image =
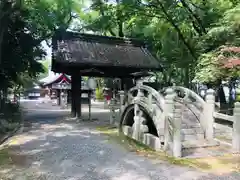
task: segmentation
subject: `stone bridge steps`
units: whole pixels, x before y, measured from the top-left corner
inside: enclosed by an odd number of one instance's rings
[[[128,102],[129,107],[133,107],[133,104],[136,111],[134,111],[136,119],[139,118],[137,113],[140,105],[145,115],[141,115],[140,121],[143,126],[147,126],[149,127],[139,131],[144,132],[142,133],[150,134],[158,139],[155,141],[159,141],[162,146],[166,140],[168,145],[171,147],[171,143],[176,143],[174,148],[170,148],[175,154],[174,156],[179,156],[180,148],[180,144],[182,145],[182,149],[190,149],[215,146],[219,144],[215,141],[208,142],[205,138],[205,131],[209,130],[208,134],[208,138],[212,140],[211,133],[209,129],[204,127],[206,123],[204,119],[207,115],[211,116],[205,108],[212,108],[204,105],[208,103],[206,102],[194,92],[192,90],[182,87],[175,86],[158,92],[152,88],[147,86],[142,85],[138,85],[129,91]],[[214,97],[214,93],[209,91],[209,96]],[[166,134],[169,134],[168,139],[164,138]],[[214,98],[209,98],[209,102],[214,100]],[[218,132],[216,127],[215,134]],[[210,122],[206,125],[211,125]],[[127,116],[131,118],[133,116]],[[163,147],[166,148],[167,146]]]
[[[192,148],[205,147],[205,146],[208,147],[219,145],[218,144],[216,141],[210,142],[206,140],[205,139],[204,132],[200,124],[199,118],[200,116],[200,112],[198,112],[198,110],[194,108],[189,109],[189,108],[182,104],[182,108],[183,112],[182,116],[183,116],[182,122],[181,137],[182,141],[182,145],[184,149]],[[157,107],[157,105],[155,101],[152,101],[152,107]],[[162,136],[161,138],[160,138],[163,143],[164,138]],[[151,117],[154,118],[156,117]]]
[[[204,132],[202,129],[198,118],[199,118],[198,114],[200,113],[196,112],[195,113],[196,109],[190,109],[183,104],[179,103],[177,104],[180,105],[181,105],[182,113],[182,125],[181,134],[181,138],[183,142],[188,141],[190,141],[195,140],[193,141],[199,140],[203,140],[204,138]]]
[[[217,146],[220,144],[219,143],[213,140],[211,141],[206,140],[205,137],[204,132],[199,121],[201,112],[197,109],[193,107],[191,107],[191,109],[182,104],[182,117],[183,115],[182,122],[181,136],[182,142],[182,149],[188,151],[188,149],[200,148],[207,147]]]
[[[196,148],[202,148],[207,147],[218,146],[219,144],[218,142],[214,140],[209,140],[211,141],[204,139],[200,140],[191,140],[183,142],[182,143],[182,147],[183,149]]]
[[[195,112],[196,110],[197,109],[193,109],[191,110],[182,104],[181,103],[183,112],[182,116],[183,116],[182,122],[181,137],[181,138],[183,142],[188,141],[198,141],[196,140],[202,141],[204,138],[204,132],[202,129],[198,118],[199,112]],[[152,103],[152,107],[157,107],[157,106],[154,100]],[[151,117],[154,118],[156,117]],[[165,138],[160,138],[163,139]]]
[[[181,129],[181,135],[182,141],[200,140],[203,140],[204,138],[204,134],[203,130],[199,127],[195,127],[193,128],[187,128]]]
[[[201,125],[200,118],[202,114],[202,110],[201,106],[196,105],[196,103],[188,103],[188,100],[192,99],[186,99],[176,98],[174,104],[175,108],[181,111],[181,137],[182,149],[189,149],[194,148],[214,146],[218,145],[216,141],[210,142],[205,139],[205,133]],[[163,146],[165,133],[164,130],[165,124],[157,121],[165,121],[165,115],[164,103],[161,98],[155,96],[149,97],[149,94],[144,94],[139,93],[139,97],[132,101],[135,105],[136,102],[143,107],[147,111],[145,111],[153,121],[154,124],[157,124],[157,129],[159,133],[159,140]],[[162,94],[159,95],[165,100],[165,96]],[[169,132],[171,133],[173,132],[170,127]],[[173,115],[175,115],[173,110]],[[143,87],[143,89],[145,88],[147,87]],[[154,94],[155,92],[151,93]],[[170,142],[171,144],[171,139]]]
[[[201,152],[202,148],[214,147],[219,146],[219,142],[215,141],[216,140],[211,140],[209,141],[205,139],[201,139],[203,140],[190,140],[182,142],[182,156],[185,157],[190,157],[194,154],[200,150]],[[169,143],[169,149],[172,149],[173,144],[171,143]],[[168,154],[173,155],[171,151],[167,150]]]

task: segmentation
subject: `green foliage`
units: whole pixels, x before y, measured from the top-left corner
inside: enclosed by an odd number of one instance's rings
[[[99,100],[103,100],[104,99],[103,90],[102,88],[96,88],[96,99]]]
[[[79,2],[72,0],[48,0],[36,1],[30,0],[20,1],[21,0],[15,2],[11,1],[5,1],[0,3],[0,22],[1,26],[0,31],[0,80],[1,81],[0,90],[11,88],[19,90],[24,86],[33,83],[39,75],[45,73],[46,70],[38,60],[44,59],[45,53],[41,45],[41,41],[50,39],[56,28],[67,28],[71,22],[73,9],[77,9]]]
[[[43,59],[44,53],[40,43],[44,40],[47,42],[57,28],[67,29],[69,27],[78,31],[92,31],[97,34],[137,38],[147,42],[152,53],[157,57],[164,68],[164,72],[156,72],[157,81],[167,84],[171,82],[188,86],[193,79],[203,82],[214,81],[218,78],[223,78],[227,77],[225,73],[231,72],[229,76],[237,76],[237,71],[233,69],[224,71],[218,65],[219,48],[223,45],[232,46],[239,46],[240,8],[240,3],[235,0],[213,0],[209,1],[195,0],[183,0],[179,1],[171,0],[167,1],[159,0],[138,1],[134,0],[124,0],[115,2],[102,0],[85,1],[73,0],[45,0],[37,1],[29,0],[21,1],[19,0],[13,3],[12,1],[0,2],[0,21],[1,25],[0,32],[0,73],[1,87],[7,88],[18,86],[23,86],[26,82],[33,81],[38,75],[46,70],[36,60]],[[103,87],[104,83],[102,79],[98,77],[97,82],[98,88]]]
[[[77,1],[71,0],[43,0],[39,1],[29,0],[25,0],[24,5],[24,9],[25,9],[29,12],[27,21],[28,23],[27,27],[33,34],[34,32],[35,37],[42,41],[51,38],[56,28],[60,27],[63,28],[67,29],[73,17],[72,12],[73,14],[73,9],[77,9],[78,5]]]
[[[42,63],[41,64],[43,68],[43,72],[39,73],[37,77],[33,79],[32,78],[32,82],[37,82],[39,80],[44,78],[48,76],[49,69],[49,65],[51,60],[42,60],[38,62]]]
[[[8,103],[2,104],[2,107],[0,109],[0,120],[1,118],[0,125],[0,139],[2,135],[4,135],[9,132],[12,131],[18,127],[19,127],[20,123],[22,123],[22,111],[18,104],[13,104],[10,102],[6,102]]]
[[[195,81],[198,82],[206,83],[209,82],[215,82],[222,77],[223,77],[223,70],[222,72],[219,66],[219,61],[217,56],[213,53],[205,53],[207,54],[202,54],[199,59],[199,62],[196,68],[196,72]]]
[[[45,61],[40,61],[41,65],[42,64],[44,71],[44,72],[48,72],[49,67],[50,63],[50,60],[43,60]]]
[[[7,25],[8,31],[4,35],[2,45],[1,47],[3,52],[1,58],[0,78],[3,83],[2,85],[6,87],[12,87],[16,83],[20,83],[21,79],[19,74],[26,72],[31,77],[35,77],[38,73],[43,71],[42,66],[35,60],[43,57],[44,53],[42,49],[31,34],[23,30],[26,26],[25,19],[28,14],[25,10],[20,10],[10,16],[8,20],[8,27]],[[18,16],[20,12],[21,16]]]
[[[131,37],[141,39],[148,42],[150,48],[153,54],[159,58],[160,62],[164,67],[164,72],[157,73],[158,81],[167,83],[171,82],[188,85],[194,77],[197,72],[195,68],[199,61],[203,59],[206,55],[201,54],[208,53],[219,47],[219,44],[224,45],[227,41],[240,36],[234,36],[230,31],[236,31],[237,24],[232,22],[230,26],[228,22],[233,18],[237,22],[239,14],[235,9],[239,6],[239,2],[231,0],[217,0],[207,1],[193,0],[194,1],[183,0],[177,2],[173,0],[168,1],[158,0],[136,1],[131,0],[117,1],[113,3],[101,0],[93,0],[89,11],[79,11],[79,18],[82,23],[79,27],[75,26],[76,30],[83,31],[90,30],[96,33],[106,35]],[[223,28],[219,27],[220,21],[228,25]],[[202,66],[198,65],[198,71]],[[207,58],[210,60],[215,58]],[[213,29],[218,27],[218,29]]]
[[[14,104],[10,102],[7,102],[2,108],[1,110],[0,108],[0,113],[3,113],[3,118],[9,122],[19,121],[21,120],[21,116],[20,118],[22,112],[21,111],[21,110],[18,104]]]
[[[1,149],[0,152],[0,166],[2,167],[7,164],[11,164],[12,163],[9,151],[8,149]]]
[[[240,67],[236,66],[231,68],[227,68],[223,67],[223,63],[233,58],[236,59],[240,59],[240,53],[236,53],[228,51],[222,52],[223,48],[227,49],[229,47],[234,47],[232,46],[240,47],[240,29],[239,31],[240,23],[240,3],[232,9],[227,10],[224,14],[223,18],[220,19],[216,26],[213,26],[203,38],[203,39],[199,44],[203,47],[202,51],[207,53],[200,56],[198,62],[197,66],[196,71],[195,81],[202,82],[214,82],[220,79],[227,79],[236,78],[240,76]]]

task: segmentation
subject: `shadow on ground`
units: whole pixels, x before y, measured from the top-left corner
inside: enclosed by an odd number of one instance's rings
[[[86,122],[88,121],[76,123],[72,120],[67,121],[62,119],[67,114],[51,113],[33,113],[26,117],[25,129],[24,132],[16,136],[8,141],[5,146],[10,159],[7,164],[1,165],[0,179],[45,179],[50,180],[54,179],[61,180],[61,179],[68,180],[131,180],[135,179],[142,180],[169,180],[214,179],[226,179],[226,177],[233,179],[240,179],[239,174],[235,173],[218,176],[206,173],[200,172],[191,168],[175,166],[160,160],[155,160],[140,156],[133,152],[128,151],[120,145],[114,143],[110,143],[105,136],[101,135],[96,129],[97,126],[106,124],[108,121],[108,113],[103,111],[94,114],[93,117],[98,118],[98,121]]]

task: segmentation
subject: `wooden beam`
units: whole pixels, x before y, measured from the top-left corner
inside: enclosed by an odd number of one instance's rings
[[[71,72],[76,71],[80,72],[82,76],[97,77],[103,77],[122,78],[131,78],[148,76],[147,72],[148,72],[152,69],[133,67],[118,67],[108,66],[98,67],[94,65],[90,65],[86,66],[85,64],[77,63],[72,63],[72,64],[64,62],[57,62],[54,64],[56,64],[54,68],[53,69],[54,72],[62,73],[71,74]],[[91,70],[89,69],[96,69],[96,71],[88,71],[86,70]],[[154,71],[162,71],[161,69],[157,69]]]

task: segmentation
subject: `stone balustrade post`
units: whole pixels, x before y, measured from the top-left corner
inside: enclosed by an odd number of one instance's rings
[[[92,107],[91,102],[91,97],[92,91],[88,91],[88,99],[89,103],[88,101],[89,113],[89,120],[91,120],[91,105]]]
[[[148,102],[147,102],[149,107],[153,108],[152,107],[152,94],[150,92],[148,95]]]
[[[163,149],[166,150],[170,147],[168,147],[170,140],[171,142],[171,134],[169,130],[169,116],[173,117],[174,104],[174,100],[176,96],[176,94],[172,88],[168,88],[166,91],[165,101],[164,112],[165,116],[164,121],[164,145]]]
[[[127,104],[131,102],[132,101],[132,97],[130,93],[127,93]]]
[[[144,97],[144,94],[141,90],[139,85],[138,87],[137,98],[142,99],[140,98]]]
[[[204,125],[205,131],[205,138],[209,140],[212,140],[214,137],[214,119],[213,114],[215,110],[215,91],[212,89],[208,89],[206,93],[206,96],[205,100],[206,102],[203,108],[203,113],[201,118],[200,119],[200,123]]]
[[[137,80],[136,83],[137,86],[143,85],[143,81],[141,80]]]
[[[182,155],[182,147],[181,132],[182,116],[182,104],[178,103],[176,103],[174,104],[173,117],[172,121],[173,131],[173,137],[172,152],[174,157],[181,157]]]
[[[110,102],[110,106],[109,104],[110,110],[110,124],[115,124],[116,120],[116,116],[115,105],[116,105],[114,100],[113,98]]]
[[[132,127],[133,129],[132,138],[136,140],[139,140],[140,134],[140,129],[141,125],[140,121],[141,115],[139,106],[136,104],[134,104],[134,122]]]
[[[233,118],[234,118],[233,121],[233,131],[232,144],[233,152],[236,153],[240,153],[240,102],[236,102],[235,104]]]
[[[122,114],[124,110],[125,104],[124,105],[125,92],[123,91],[119,91],[120,99],[120,114]]]
[[[110,106],[109,105],[105,97],[104,98],[104,109],[106,109]]]

